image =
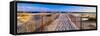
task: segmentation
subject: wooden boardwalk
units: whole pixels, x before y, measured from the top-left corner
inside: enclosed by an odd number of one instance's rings
[[[49,25],[45,27],[45,31],[58,31],[71,30],[75,30],[79,29],[71,20],[68,15],[64,14],[60,14],[58,18],[55,20]]]

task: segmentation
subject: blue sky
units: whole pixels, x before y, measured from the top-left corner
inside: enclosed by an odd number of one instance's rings
[[[94,7],[89,7],[77,6],[71,6],[65,5],[67,6],[63,5],[55,5],[43,4],[35,4],[23,3],[17,3],[17,9],[18,7],[17,11],[26,11],[30,12],[39,11],[37,12],[42,11],[47,11],[45,12],[52,11],[58,11],[63,12],[61,11],[66,12],[96,12],[96,8]]]

